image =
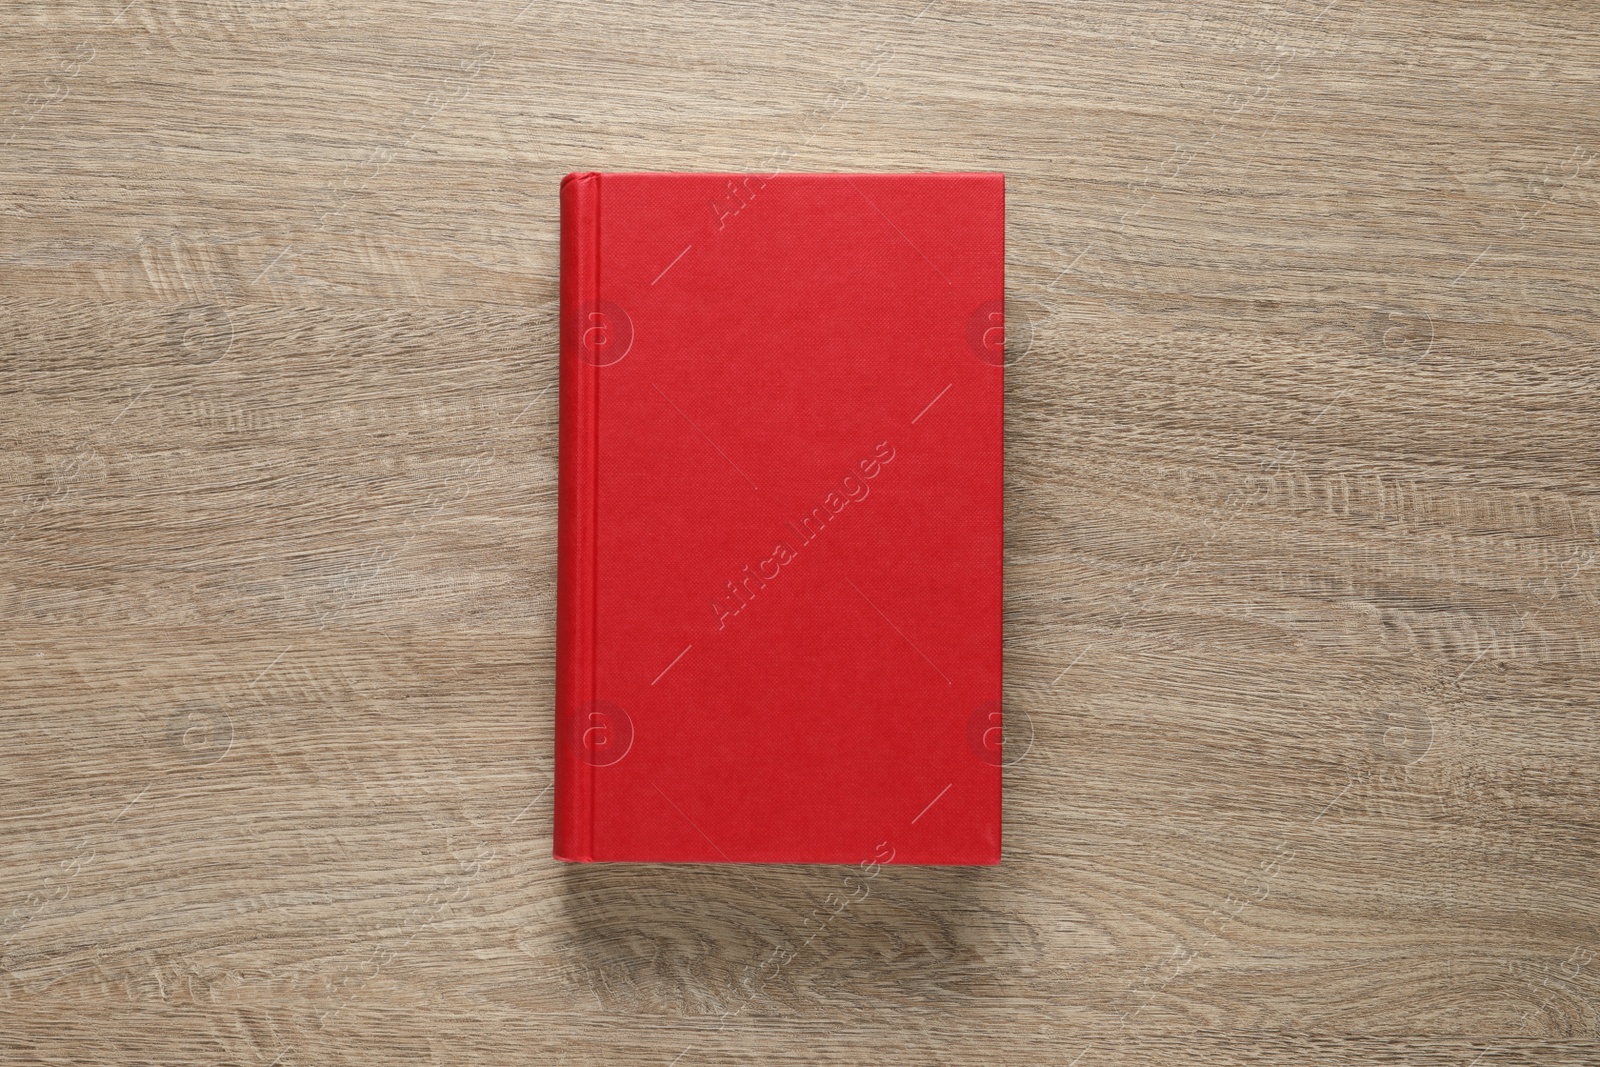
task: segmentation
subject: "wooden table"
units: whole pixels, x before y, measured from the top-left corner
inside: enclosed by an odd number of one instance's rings
[[[72,7],[8,0],[0,36],[1,672],[0,1059],[7,1063],[889,1064],[1592,1064],[1600,1060],[1600,654],[1599,72],[1596,4],[995,5],[945,0],[799,6],[118,0]],[[570,169],[765,169],[1001,169],[1009,175],[1008,601],[1006,862],[997,869],[888,869],[845,906],[836,868],[564,867],[550,858],[556,439],[557,180]]]

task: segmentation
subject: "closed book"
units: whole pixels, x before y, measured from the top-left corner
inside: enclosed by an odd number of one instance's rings
[[[1004,183],[1001,174],[575,174],[561,182],[560,430],[554,855],[568,861],[987,864],[1000,862],[1001,784]]]

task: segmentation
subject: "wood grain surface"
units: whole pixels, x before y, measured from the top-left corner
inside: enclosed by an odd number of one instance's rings
[[[792,5],[271,0],[0,3],[0,635],[0,1062],[146,1064],[1156,1064],[1594,1064],[1600,1061],[1600,344],[1600,7],[1593,3],[989,4],[954,0]],[[572,169],[1003,170],[1008,174],[1007,856],[998,869],[884,869],[857,901],[830,867],[565,867],[550,859],[556,432],[557,181]]]

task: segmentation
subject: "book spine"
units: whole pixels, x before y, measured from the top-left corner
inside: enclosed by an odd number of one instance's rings
[[[571,862],[593,859],[592,832],[594,765],[582,758],[581,710],[594,702],[595,542],[598,366],[581,357],[583,308],[593,308],[599,299],[600,175],[592,173],[569,174],[561,184],[560,259],[560,298],[559,445],[554,838],[554,857]]]

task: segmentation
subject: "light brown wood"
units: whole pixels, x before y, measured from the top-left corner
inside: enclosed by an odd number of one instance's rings
[[[1600,387],[1596,279],[1600,277],[1600,11],[1594,4],[1042,4],[562,5],[123,0],[68,8],[13,0],[0,7],[0,434],[0,605],[0,1058],[8,1063],[915,1064],[1555,1064],[1600,1062],[1600,681]],[[1000,169],[1009,173],[1008,702],[1013,718],[1003,866],[989,870],[886,869],[848,906],[834,868],[575,868],[550,859],[558,178],[571,169],[771,169]]]

